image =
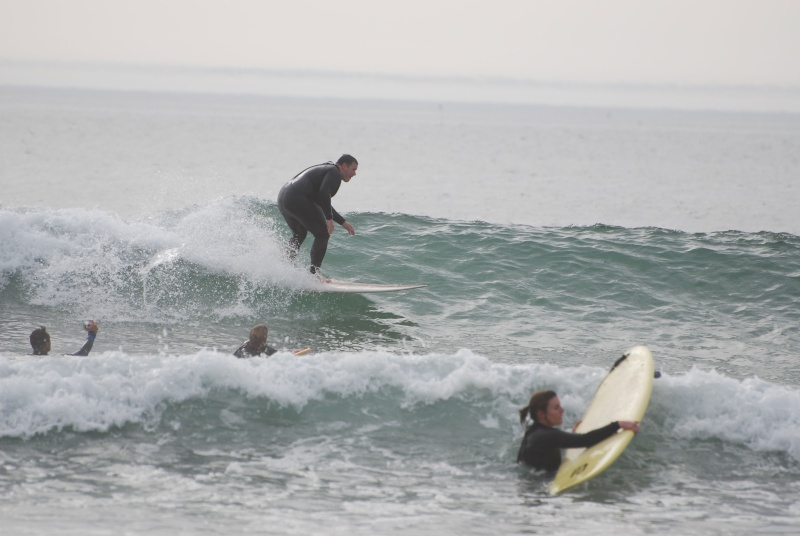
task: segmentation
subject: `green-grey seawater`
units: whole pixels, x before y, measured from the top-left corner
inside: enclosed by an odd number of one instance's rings
[[[0,533],[5,534],[478,534],[793,534],[800,523],[800,332],[800,241],[794,207],[800,139],[797,116],[359,102],[40,90],[0,87]],[[537,388],[555,388],[566,410],[565,429],[579,419],[601,379],[622,352],[639,343],[649,347],[661,372],[640,432],[617,462],[599,477],[557,498],[547,495],[548,478],[514,463],[522,433],[516,411]],[[288,233],[273,196],[294,171],[346,151],[360,158],[359,176],[338,193],[333,203],[357,228],[353,238],[337,227],[322,269],[330,276],[353,281],[426,284],[422,289],[390,294],[340,295],[317,293],[307,271],[308,243],[294,263],[284,253]],[[270,326],[269,343],[281,350],[270,359],[237,359],[231,355],[258,322]],[[50,357],[31,356],[27,335],[43,323],[54,338]],[[81,347],[87,318],[99,320],[100,331],[89,357],[63,356]],[[297,358],[289,350],[307,346],[314,352]]]

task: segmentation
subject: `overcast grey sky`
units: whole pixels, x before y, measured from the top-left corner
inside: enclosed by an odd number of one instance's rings
[[[66,0],[0,0],[0,59],[200,66],[387,74],[504,77],[554,82],[694,85],[762,85],[800,87],[800,0],[413,0],[391,1],[369,0]]]

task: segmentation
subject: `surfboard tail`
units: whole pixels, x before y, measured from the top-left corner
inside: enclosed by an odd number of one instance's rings
[[[548,486],[551,494],[558,494],[593,478],[597,476],[611,466],[633,439],[634,433],[630,431],[621,431],[589,449],[583,449],[583,454],[562,463],[554,481]]]

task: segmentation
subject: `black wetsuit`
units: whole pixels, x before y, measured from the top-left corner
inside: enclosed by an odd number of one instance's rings
[[[278,351],[274,348],[273,348],[268,345],[267,344],[265,348],[255,352],[249,348],[249,340],[246,340],[234,353],[235,357],[242,358],[260,356],[262,353],[269,357]]]
[[[87,332],[87,340],[78,352],[69,355],[76,356],[88,356],[93,346],[93,343],[96,337],[96,334],[92,332]]]
[[[282,187],[278,195],[278,207],[293,234],[289,242],[290,257],[294,258],[310,230],[315,239],[311,248],[312,272],[322,264],[327,248],[329,236],[326,221],[331,219],[341,225],[346,221],[331,205],[331,199],[340,188],[343,178],[339,167],[331,162],[307,168]]]
[[[620,429],[619,424],[615,421],[603,427],[584,434],[566,432],[561,430],[534,423],[526,432],[519,449],[517,461],[538,469],[555,472],[561,464],[561,449],[568,448],[587,448],[615,434]]]

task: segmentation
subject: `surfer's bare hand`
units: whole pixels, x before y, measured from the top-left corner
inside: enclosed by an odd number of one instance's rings
[[[351,236],[355,235],[355,230],[354,228],[349,222],[345,221],[342,225],[342,226]]]
[[[332,219],[328,219],[326,223],[327,223],[327,230],[329,235],[333,235],[332,234],[334,230],[334,223]]]
[[[636,434],[639,430],[639,425],[637,421],[617,421],[621,429],[633,431]]]

